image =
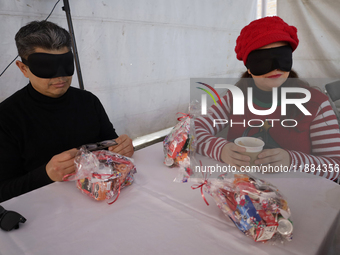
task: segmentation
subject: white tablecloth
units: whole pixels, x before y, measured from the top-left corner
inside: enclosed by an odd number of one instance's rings
[[[251,238],[244,236],[216,205],[211,196],[205,194],[210,206],[205,205],[199,190],[192,190],[189,183],[174,183],[173,180],[177,174],[177,169],[164,167],[162,144],[159,143],[136,152],[134,157],[138,172],[135,176],[136,180],[132,186],[123,189],[117,201],[111,205],[93,200],[80,192],[73,182],[55,183],[4,202],[0,204],[7,209],[17,211],[27,218],[27,222],[20,225],[20,229],[9,232],[0,231],[0,254],[44,254],[198,254],[340,254],[340,185],[319,177],[305,179],[306,174],[295,173],[294,176],[287,174],[282,179],[272,175],[259,176],[273,183],[287,198],[292,214],[294,225],[294,236],[293,241],[277,246],[254,242]],[[204,157],[205,162],[215,162]]]

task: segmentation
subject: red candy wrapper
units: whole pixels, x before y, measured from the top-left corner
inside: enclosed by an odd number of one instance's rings
[[[267,182],[247,174],[224,174],[215,179],[205,180],[204,190],[213,197],[217,205],[224,213],[227,217],[231,219],[238,229],[257,242],[270,242],[274,244],[292,240],[293,230],[293,224],[291,220],[291,213],[286,200],[275,186]]]
[[[75,158],[76,170],[75,174],[68,175],[64,177],[64,181],[71,181],[75,180],[78,188],[85,194],[99,201],[104,200],[110,201],[116,196],[115,200],[110,202],[109,204],[115,202],[119,195],[121,189],[133,183],[134,179],[134,174],[136,173],[136,169],[132,159],[106,150],[100,150],[91,152],[87,150],[85,146],[82,146]]]

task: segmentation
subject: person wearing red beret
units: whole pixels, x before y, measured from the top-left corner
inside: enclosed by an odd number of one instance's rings
[[[242,154],[246,150],[233,142],[237,137],[248,136],[260,138],[265,142],[265,147],[256,160],[254,165],[263,166],[280,166],[293,171],[307,172],[333,180],[337,179],[339,175],[340,153],[340,134],[337,119],[326,95],[316,89],[312,88],[305,82],[298,78],[297,73],[292,70],[293,59],[292,54],[299,44],[296,27],[289,25],[279,17],[267,17],[253,21],[242,29],[240,34],[236,41],[235,51],[238,60],[242,60],[247,70],[236,84],[247,98],[248,88],[252,88],[252,99],[253,107],[258,110],[267,110],[277,101],[277,106],[275,111],[266,116],[256,115],[245,106],[245,115],[236,115],[233,111],[233,96],[230,89],[222,99],[222,105],[218,104],[211,107],[207,114],[195,120],[198,144],[197,149],[198,153],[226,163],[239,169],[250,165],[250,157]],[[281,115],[281,89],[286,87],[304,88],[309,91],[311,96],[309,101],[303,105],[311,115],[306,115],[294,104],[287,105],[286,116]],[[226,138],[214,136],[226,127],[230,128]],[[295,120],[295,125],[289,126],[281,124],[283,119]],[[246,125],[248,121],[255,119],[264,125]],[[214,125],[216,119],[227,119],[226,124]],[[292,99],[298,99],[302,97],[300,93],[289,93]],[[231,120],[239,125],[231,125]],[[274,87],[277,93],[273,93]]]

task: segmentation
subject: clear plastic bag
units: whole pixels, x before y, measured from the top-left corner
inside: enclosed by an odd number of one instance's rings
[[[177,182],[187,182],[193,172],[191,167],[194,161],[197,141],[196,140],[196,135],[194,126],[194,122],[195,118],[199,116],[200,112],[200,105],[197,101],[193,101],[189,106],[189,113],[187,114],[181,113],[184,115],[178,118],[179,122],[172,130],[169,135],[165,138],[163,142],[164,160],[164,164],[170,167],[179,167],[179,173],[175,180]]]
[[[80,148],[80,149],[75,159],[76,166],[76,170],[75,174],[65,176],[63,181],[71,181],[75,180],[78,188],[85,194],[97,200],[111,200],[116,196],[116,199],[112,203],[118,198],[121,189],[133,183],[134,179],[134,174],[136,173],[136,169],[132,159],[106,150],[100,150],[91,152],[87,150],[85,146]]]
[[[281,243],[292,240],[293,232],[293,224],[291,218],[291,213],[287,201],[275,186],[265,181],[247,174],[228,174],[220,175],[219,178],[209,180],[204,187],[204,190],[213,197],[217,205],[227,217],[231,219],[238,229],[248,236],[252,237],[255,242],[265,242],[269,241],[274,244]]]

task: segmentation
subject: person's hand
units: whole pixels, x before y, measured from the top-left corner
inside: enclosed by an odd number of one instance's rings
[[[52,157],[52,159],[47,163],[46,167],[46,171],[49,177],[52,181],[62,181],[63,177],[66,175],[74,172],[76,167],[75,166],[74,159],[78,151],[77,149],[73,149],[66,151]]]
[[[263,165],[280,166],[285,166],[290,167],[291,161],[290,155],[289,154],[286,150],[279,148],[276,148],[272,149],[265,149],[258,155],[258,159],[254,161],[255,165]]]
[[[250,156],[240,154],[246,152],[246,149],[237,145],[234,143],[230,142],[223,147],[221,156],[221,160],[225,163],[230,164],[228,165],[234,166],[238,169],[242,166],[249,166],[251,160]]]
[[[134,146],[133,148],[132,140],[128,135],[124,134],[115,139],[115,140],[118,144],[119,145],[115,145],[108,148],[110,150],[108,151],[114,152],[120,154],[124,156],[130,157],[133,155],[134,151]]]

